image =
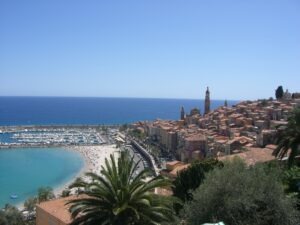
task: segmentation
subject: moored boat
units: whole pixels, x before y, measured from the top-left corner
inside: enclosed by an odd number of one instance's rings
[[[18,195],[14,194],[10,195],[10,198],[13,199],[17,199],[18,197]]]

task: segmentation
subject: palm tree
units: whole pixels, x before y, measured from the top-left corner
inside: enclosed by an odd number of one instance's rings
[[[120,156],[117,163],[112,155],[110,155],[110,163],[107,158],[105,161],[105,169],[102,165],[101,176],[94,173],[87,173],[91,181],[87,182],[78,179],[71,187],[80,188],[84,190],[84,196],[66,203],[71,205],[70,210],[73,220],[72,225],[110,224],[115,225],[160,224],[164,222],[170,222],[174,220],[173,207],[173,199],[170,197],[156,195],[153,192],[156,187],[165,187],[171,184],[168,180],[160,176],[154,178],[147,182],[143,179],[149,174],[149,170],[145,169],[136,174],[138,163],[134,163],[133,158],[130,158],[128,152],[121,152]]]
[[[53,189],[50,187],[40,187],[38,190],[38,201],[39,203],[50,200],[55,198],[55,196],[53,192]]]
[[[31,197],[27,199],[24,203],[24,209],[30,212],[34,212],[35,210],[36,205],[38,201],[37,197]]]
[[[300,142],[300,107],[299,107],[295,109],[294,110],[288,120],[288,123],[285,129],[283,130],[282,135],[280,135],[278,143],[278,147],[274,150],[273,154],[278,157],[282,158],[288,153],[289,149],[291,149],[288,160],[288,164],[290,168],[294,162],[295,157],[299,154]]]

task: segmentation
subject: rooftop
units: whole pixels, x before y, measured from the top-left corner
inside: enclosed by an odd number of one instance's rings
[[[186,141],[205,141],[206,139],[206,137],[205,136],[200,134],[195,134],[197,135],[190,136],[186,138]]]
[[[49,201],[43,202],[37,205],[37,208],[39,208],[43,210],[57,219],[66,224],[68,224],[72,222],[72,220],[71,215],[69,211],[70,205],[65,205],[71,200],[73,200],[78,198],[82,198],[85,196],[68,196],[70,197],[61,198]]]
[[[184,164],[186,165],[181,165],[174,168],[169,174],[173,177],[177,177],[177,174],[186,169],[191,165],[189,164]]]
[[[251,147],[246,151],[241,153],[230,155],[219,157],[218,159],[222,161],[228,160],[232,160],[233,158],[238,157],[244,160],[245,160],[246,164],[249,165],[253,165],[259,162],[265,162],[270,161],[275,159],[275,158],[272,154],[273,152],[274,151],[268,148],[255,148]]]

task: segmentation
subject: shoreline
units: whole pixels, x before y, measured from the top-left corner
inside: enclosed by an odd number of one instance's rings
[[[106,144],[108,145],[82,146],[68,146],[65,148],[66,150],[78,152],[82,157],[84,161],[84,165],[80,171],[69,181],[61,185],[56,186],[58,187],[53,187],[53,191],[56,197],[59,197],[63,190],[67,189],[71,183],[72,184],[79,177],[84,179],[85,181],[87,178],[85,174],[85,173],[89,172],[93,172],[99,174],[101,170],[101,166],[105,166],[105,158],[108,158],[112,153],[116,159],[116,156],[117,158],[119,154],[119,150],[118,147],[117,149],[115,144]]]
[[[85,173],[90,172],[94,172],[100,175],[101,166],[105,164],[105,158],[109,157],[110,154],[113,154],[115,158],[118,157],[120,149],[116,148],[116,144],[108,144],[104,145],[84,146],[65,146],[61,148],[67,151],[73,151],[79,153],[83,160],[83,166],[78,173],[74,175],[67,181],[52,187],[55,198],[61,198],[61,194],[63,190],[67,189],[78,177],[80,177],[87,181],[87,176],[86,178]],[[19,210],[24,210],[24,205],[25,200],[20,202],[15,205]],[[74,190],[73,189],[70,194],[74,194]]]

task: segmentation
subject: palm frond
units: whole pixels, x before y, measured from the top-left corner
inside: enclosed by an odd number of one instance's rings
[[[67,203],[70,207],[70,211],[73,219],[72,225],[117,224],[115,225],[124,224],[159,224],[163,222],[171,221],[174,216],[173,209],[174,199],[166,197],[158,196],[152,192],[158,187],[165,187],[170,185],[170,181],[160,176],[153,178],[149,181],[145,183],[144,179],[149,173],[150,169],[145,169],[136,174],[135,173],[138,167],[138,163],[135,163],[133,157],[129,157],[129,153],[122,152],[117,160],[111,155],[109,160],[105,159],[105,166],[101,167],[100,175],[93,173],[86,173],[91,181],[89,183],[79,180],[72,186],[77,187],[84,187],[84,193],[87,197],[80,198],[72,200]]]

